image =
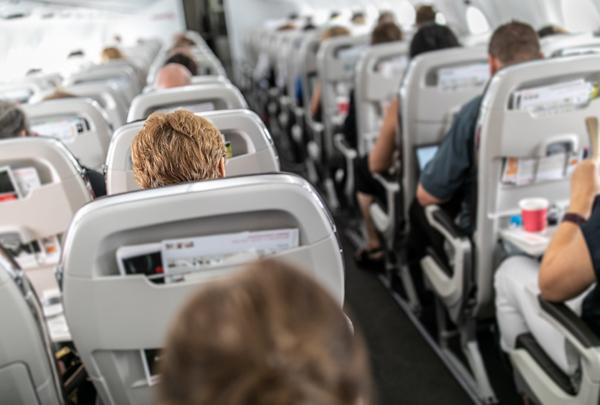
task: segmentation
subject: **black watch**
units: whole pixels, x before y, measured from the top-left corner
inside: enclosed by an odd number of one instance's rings
[[[567,212],[568,213],[565,213],[562,219],[562,222],[571,222],[577,225],[581,225],[588,221],[582,216],[580,214]]]

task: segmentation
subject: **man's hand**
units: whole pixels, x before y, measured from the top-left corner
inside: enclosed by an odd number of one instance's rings
[[[594,199],[600,192],[599,162],[595,160],[589,159],[583,161],[578,164],[571,178],[571,191],[569,212],[577,213],[587,219],[591,215]]]

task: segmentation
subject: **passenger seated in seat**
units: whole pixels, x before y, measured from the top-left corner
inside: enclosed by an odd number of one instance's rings
[[[439,234],[430,227],[425,216],[424,207],[431,205],[441,205],[451,217],[457,217],[456,222],[465,233],[469,234],[473,232],[473,206],[476,178],[474,162],[476,125],[483,96],[478,96],[466,104],[455,117],[452,126],[444,138],[436,154],[422,171],[416,194],[416,199],[410,207],[410,216],[409,259],[419,260],[423,256],[425,247],[430,246],[444,259],[443,242]],[[542,58],[537,34],[529,24],[513,21],[497,28],[491,38],[489,45],[489,65],[492,76],[503,67]]]
[[[322,121],[321,94],[321,83],[317,82],[313,90],[310,107],[310,113],[314,120],[318,122]],[[348,36],[351,34],[349,30],[342,26],[332,26],[322,33],[320,40],[320,43],[322,43],[326,40],[337,37]]]
[[[161,382],[158,387],[158,403],[162,405],[212,405],[217,404],[240,405],[286,405],[301,404],[324,405],[367,405],[371,403],[371,381],[365,346],[361,337],[352,331],[342,310],[323,288],[302,272],[286,264],[270,260],[263,260],[251,265],[243,271],[229,278],[213,282],[197,292],[182,309],[172,324],[160,362]]]
[[[350,92],[348,114],[344,122],[342,131],[349,146],[356,150],[357,146],[357,132],[356,111],[355,92],[354,89]],[[375,45],[398,41],[401,41],[403,36],[401,29],[394,23],[383,23],[376,26],[371,35],[371,45]]]
[[[595,333],[600,336],[600,292],[597,287],[589,290],[600,278],[600,201],[597,197],[600,192],[599,163],[594,160],[585,160],[578,165],[571,178],[570,206],[563,221],[558,227],[544,255],[541,267],[536,260],[521,256],[515,256],[505,260],[495,274],[496,304],[497,319],[501,336],[501,345],[504,350],[514,349],[517,338],[522,334],[531,333],[544,350],[562,370],[568,373],[574,371],[575,364],[571,364],[565,348],[565,339],[550,322],[540,316],[537,306],[537,295],[541,294],[544,299],[551,302],[563,302],[584,319]]]
[[[30,130],[29,123],[26,115],[22,109],[12,102],[0,100],[0,140],[18,137],[38,136]],[[85,170],[85,174],[96,197],[106,196],[106,187],[104,175],[94,170],[81,166]]]
[[[122,53],[118,48],[114,47],[107,47],[102,50],[101,55],[101,63],[105,63],[116,60],[121,60],[125,59],[124,55]]]
[[[182,52],[178,52],[173,54],[167,59],[163,65],[164,66],[171,64],[178,64],[184,67],[189,71],[192,76],[198,76],[198,72],[199,72],[197,63],[192,56],[186,53]]]
[[[568,34],[568,31],[561,27],[556,25],[550,24],[541,28],[537,31],[538,33],[539,38],[544,38],[550,36],[564,34]]]
[[[185,86],[191,84],[191,74],[189,70],[180,64],[172,63],[161,68],[158,72],[155,80],[154,87],[157,89],[164,89]]]
[[[393,12],[389,10],[385,10],[380,12],[377,22],[378,26],[379,24],[388,23],[392,23],[397,24],[397,20],[395,15]]]
[[[219,130],[207,120],[186,110],[179,110],[169,113],[153,113],[146,120],[143,127],[133,140],[132,147],[132,155],[133,171],[136,182],[143,189],[154,188],[188,182],[220,178],[225,176],[225,162],[226,150],[223,137]]]
[[[416,7],[416,17],[415,24],[417,28],[423,27],[424,25],[431,24],[436,22],[436,18],[437,12],[433,6],[428,4],[423,4]]]
[[[366,246],[359,249],[354,256],[358,265],[364,268],[371,269],[381,268],[384,262],[384,254],[381,241],[370,214],[370,207],[376,199],[384,202],[386,198],[384,187],[373,177],[373,173],[385,173],[393,166],[396,149],[396,135],[399,125],[398,121],[399,101],[396,96],[387,108],[382,126],[376,142],[369,154],[357,160],[355,164],[356,188],[357,199],[365,225],[367,240]],[[408,57],[413,58],[422,53],[459,46],[459,42],[453,32],[445,26],[434,24],[429,24],[419,29],[412,39]]]

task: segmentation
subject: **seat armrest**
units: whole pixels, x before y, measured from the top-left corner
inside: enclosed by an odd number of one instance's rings
[[[426,216],[430,225],[439,232],[450,242],[462,239],[467,239],[462,231],[447,214],[443,209],[436,205],[431,205],[426,207]]]
[[[585,348],[600,348],[600,339],[579,316],[563,303],[554,303],[544,300],[540,295],[538,298],[542,314],[546,317],[560,329],[565,332],[569,340],[574,340],[580,345]]]
[[[347,159],[354,160],[357,156],[357,151],[348,145],[345,138],[343,134],[339,133],[334,135],[334,143],[336,147],[345,157]]]
[[[394,193],[399,192],[400,188],[399,182],[395,181],[391,181],[387,179],[382,175],[379,173],[373,173],[373,177],[385,188],[388,193]]]

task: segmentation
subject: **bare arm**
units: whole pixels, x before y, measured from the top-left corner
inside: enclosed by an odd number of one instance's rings
[[[314,91],[312,95],[310,109],[311,117],[315,117],[319,110],[321,103],[321,83],[317,82],[315,85]]]
[[[420,205],[423,206],[434,205],[443,203],[443,201],[437,197],[431,194],[425,189],[421,183],[419,183],[417,189],[416,197]]]
[[[539,284],[542,297],[546,300],[560,302],[568,300],[580,294],[596,281],[592,260],[588,247],[579,226],[569,222],[563,222],[557,229],[545,254],[541,266],[539,276]],[[598,162],[588,160],[579,164],[575,171],[571,180],[571,204],[568,212],[579,214],[586,219],[590,217],[594,199],[598,192]]]
[[[378,173],[386,171],[392,166],[394,153],[396,146],[396,132],[399,123],[398,120],[399,100],[396,96],[387,108],[382,126],[375,144],[369,154],[369,169],[371,172]]]

